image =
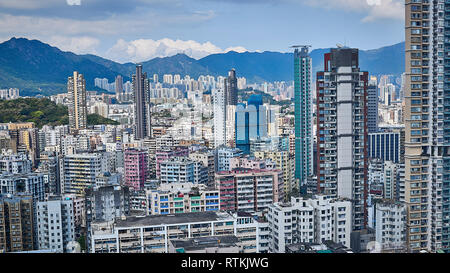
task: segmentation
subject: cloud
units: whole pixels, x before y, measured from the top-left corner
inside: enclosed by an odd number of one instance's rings
[[[58,18],[69,18],[83,20],[97,20],[125,14],[133,14],[160,11],[180,9],[182,0],[93,0],[17,0],[0,0],[0,13],[21,16],[49,17]]]
[[[134,15],[125,15],[117,16],[113,15],[107,18],[98,18],[95,20],[87,20],[71,18],[61,18],[20,15],[2,14],[0,10],[0,36],[6,36],[6,34],[17,36],[24,36],[38,39],[47,38],[53,35],[73,36],[77,37],[82,36],[90,36],[115,37],[116,40],[119,33],[126,33],[129,35],[146,33],[147,35],[151,35],[150,31],[165,27],[186,27],[195,26],[200,23],[208,21],[215,17],[215,13],[210,10],[208,11],[198,11],[170,14],[160,14],[156,12],[151,12],[144,14]]]
[[[395,0],[367,0],[368,4],[370,7],[370,13],[361,21],[366,22],[373,21],[381,19],[399,19],[404,20],[404,5],[403,1]]]
[[[317,0],[313,1],[307,0],[300,0],[305,4],[316,7],[324,8],[329,9],[338,9],[357,12],[362,13],[367,15],[362,19],[362,22],[368,22],[385,19],[404,20],[404,0]]]
[[[68,5],[79,5],[77,6],[81,5],[81,0],[66,0]]]
[[[290,4],[302,4],[318,8],[329,9],[337,9],[346,11],[357,12],[365,15],[362,20],[364,22],[386,19],[404,20],[404,0],[202,0],[206,1],[226,2],[239,5],[244,4],[252,4],[256,5],[267,4],[277,5]]]
[[[179,53],[183,53],[193,58],[198,59],[214,53],[222,53],[230,51],[244,52],[248,50],[241,46],[235,47],[230,47],[224,50],[210,42],[201,43],[191,40],[186,41],[180,40],[174,40],[166,38],[158,40],[146,39],[141,39],[128,42],[120,38],[115,45],[106,52],[106,57],[119,62],[128,62],[126,61],[139,62],[146,61],[153,58],[172,56]]]
[[[72,37],[56,36],[52,36],[48,42],[52,45],[55,46],[64,51],[69,51],[78,54],[97,54],[96,50],[100,43],[100,40],[92,37],[83,36],[81,37]]]
[[[246,48],[239,46],[235,47],[229,47],[224,50],[225,53],[230,51],[234,51],[240,53],[247,52],[248,50]]]

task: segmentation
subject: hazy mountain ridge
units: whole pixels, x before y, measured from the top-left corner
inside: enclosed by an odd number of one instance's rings
[[[0,44],[0,88],[18,87],[23,95],[46,95],[66,92],[66,86],[67,78],[76,70],[85,75],[88,90],[94,90],[94,78],[107,78],[111,83],[118,74],[123,76],[125,81],[130,80],[136,65],[132,63],[121,64],[92,54],[78,55],[71,52],[65,52],[37,40],[30,40],[23,38],[14,38]],[[179,74],[183,77],[188,74],[195,79],[200,75],[226,76],[229,69],[235,68],[239,77],[246,77],[248,82],[277,81],[293,81],[293,54],[276,52],[249,52],[239,53],[231,51],[227,53],[210,55],[198,60],[191,58],[184,54],[178,54],[170,57],[156,58],[142,63],[144,70],[151,77],[154,73],[159,74],[161,80],[163,74]],[[362,70],[369,71],[370,75],[390,74],[398,76],[404,71],[404,42],[398,44],[368,51],[360,51],[360,65]],[[323,54],[330,51],[328,49],[317,49],[310,52],[313,60],[313,73],[323,68]]]

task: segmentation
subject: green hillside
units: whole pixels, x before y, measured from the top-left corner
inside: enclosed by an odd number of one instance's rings
[[[54,126],[59,125],[67,125],[69,121],[68,116],[68,110],[66,106],[58,105],[50,100],[45,98],[20,98],[15,100],[0,100],[0,123],[19,122],[34,122],[36,126],[40,128],[45,125],[50,125]],[[118,124],[117,122],[103,117],[96,114],[92,114],[87,117],[88,121],[88,125],[111,124]]]

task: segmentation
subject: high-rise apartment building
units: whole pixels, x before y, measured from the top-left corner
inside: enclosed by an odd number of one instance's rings
[[[226,136],[226,128],[227,122],[226,118],[227,114],[226,108],[227,110],[226,98],[224,89],[214,89],[213,92],[213,102],[214,124],[214,147],[217,148],[221,146],[226,145],[227,141]]]
[[[312,61],[308,51],[308,46],[304,46],[299,49],[297,47],[294,52],[294,76],[295,122],[295,178],[298,179],[302,186],[306,182],[307,178],[313,174],[313,146],[312,113],[313,115],[312,100],[313,95],[311,86],[312,78]]]
[[[38,233],[39,249],[46,249],[61,253],[64,252],[68,243],[75,240],[75,232],[74,211],[73,202],[70,198],[66,198],[53,196],[48,201],[38,202],[37,205],[37,215]]]
[[[151,120],[149,100],[149,82],[147,78],[147,73],[143,73],[142,65],[136,65],[136,74],[132,76],[133,83],[134,101],[134,110],[135,132],[135,139],[143,139],[151,135]]]
[[[207,185],[210,186],[214,186],[215,166],[215,156],[213,152],[208,150],[206,151],[201,151],[193,152],[189,153],[189,158],[195,161],[202,163],[203,167],[207,168],[208,174],[207,172],[208,180]]]
[[[96,187],[90,187],[85,190],[85,202],[87,210],[87,221],[110,221],[125,215],[129,215],[129,200],[130,196],[128,187],[124,187],[117,185],[106,185],[108,186]]]
[[[33,216],[34,212],[33,207],[33,199],[31,196],[7,195],[0,195],[0,253],[8,252],[29,251],[36,249],[34,246],[34,233]]]
[[[283,178],[280,170],[238,168],[231,171],[218,172],[216,175],[216,189],[220,191],[220,206],[221,210],[254,212],[266,210],[272,203],[284,200]]]
[[[130,215],[130,193],[128,187],[122,187],[118,185],[107,185],[109,186],[96,187],[90,187],[85,190],[85,202],[84,200],[86,211],[86,228],[88,233],[91,231],[92,223],[98,222],[109,221],[126,216]],[[87,239],[87,244],[90,244],[89,237]]]
[[[325,70],[317,73],[317,169],[317,182],[318,192],[333,197],[340,197],[352,200],[353,222],[353,230],[361,230],[366,226],[367,216],[367,171],[368,167],[367,144],[368,133],[367,118],[367,102],[368,72],[361,72],[359,66],[358,49],[342,48],[336,48],[327,53],[324,58]]]
[[[289,196],[293,189],[299,187],[295,184],[294,173],[294,156],[287,151],[280,151],[267,150],[263,151],[258,151],[254,153],[254,157],[261,159],[269,159],[273,161],[276,165],[276,169],[282,170],[283,174],[284,196]]]
[[[75,133],[79,131],[78,130],[87,128],[87,112],[86,89],[86,83],[84,77],[76,71],[74,71],[73,76],[68,78],[67,89],[68,91],[70,104],[68,108],[69,116],[69,125],[71,133]]]
[[[207,184],[208,180],[208,168],[204,166],[202,162],[192,160],[188,157],[173,157],[165,160],[160,163],[160,180],[161,184],[172,183],[186,183],[203,184]]]
[[[124,88],[123,83],[123,79],[121,75],[117,75],[115,79],[115,88],[116,98],[118,101],[122,101],[123,99]]]
[[[149,178],[148,161],[148,151],[146,150],[131,149],[127,149],[124,154],[124,181],[126,185],[135,190],[140,190],[144,188],[145,181]]]
[[[448,78],[450,71],[447,66],[449,61],[448,33],[448,12],[450,5],[447,1],[428,1],[406,0],[405,41],[405,111],[404,115],[405,129],[405,201],[407,205],[407,247],[410,252],[424,250],[429,251],[450,250],[450,142],[448,110],[450,103]]]
[[[96,178],[102,175],[109,170],[108,165],[108,160],[105,154],[99,153],[90,154],[87,153],[83,154],[65,155],[61,163],[61,169],[62,179],[61,184],[62,188],[61,193],[74,194],[80,196],[84,195],[84,190],[88,187],[96,184]]]
[[[237,148],[232,148],[222,147],[217,149],[216,150],[216,154],[215,158],[216,162],[215,163],[216,171],[220,172],[221,171],[229,171],[230,169],[230,159],[234,157],[238,157],[243,155],[243,151]]]

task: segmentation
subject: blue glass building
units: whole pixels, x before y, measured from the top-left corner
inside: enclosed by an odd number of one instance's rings
[[[263,105],[263,100],[261,95],[251,95],[248,100],[246,105],[243,103],[238,104],[236,108],[235,117],[235,137],[236,147],[242,150],[244,154],[250,154],[250,140],[254,139],[258,139],[267,136],[267,130],[266,109]]]

